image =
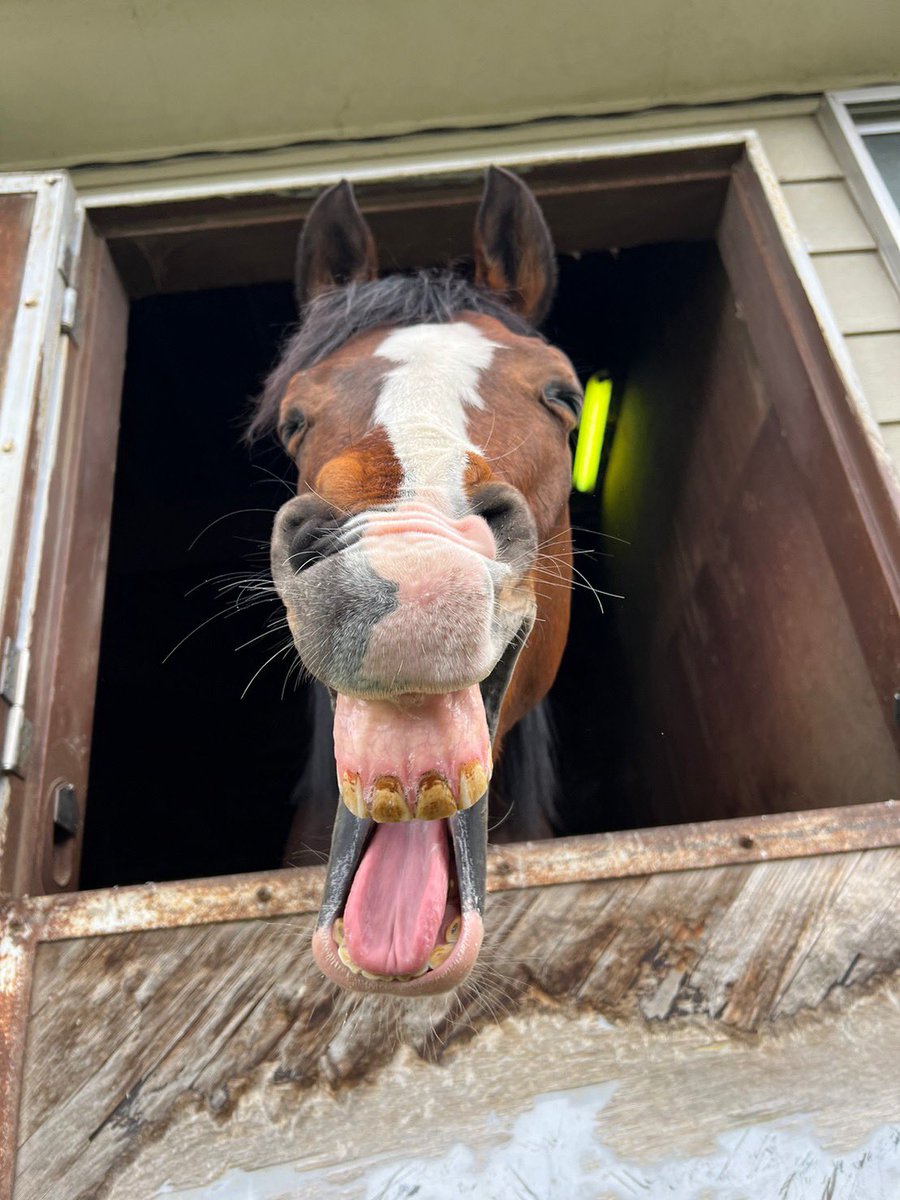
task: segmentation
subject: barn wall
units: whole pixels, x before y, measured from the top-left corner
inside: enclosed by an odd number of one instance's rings
[[[817,116],[819,98],[731,106],[717,106],[589,120],[546,123],[499,130],[461,130],[406,139],[298,148],[292,150],[131,165],[81,168],[74,173],[78,190],[90,203],[104,205],[128,196],[174,199],[183,188],[199,195],[270,184],[273,190],[319,185],[323,179],[348,174],[363,178],[416,169],[415,164],[458,163],[461,158],[511,161],[571,146],[574,153],[584,146],[612,146],[753,129],[759,136],[847,346],[865,398],[895,465],[900,463],[900,297],[883,264],[873,238],[850,193],[846,179],[822,131]]]
[[[494,0],[381,1],[266,0],[193,1],[188,5],[145,0],[5,0],[0,21],[0,164],[64,166],[81,162],[146,160],[167,155],[401,134],[416,130],[497,125],[550,117],[798,94],[900,79],[900,29],[893,0],[868,0],[825,6],[815,0],[693,0],[689,6],[674,6],[667,0],[640,0],[628,5],[561,0],[555,4]]]
[[[29,1024],[14,1200],[204,1200],[277,1200],[479,1196],[489,1200],[640,1200],[649,1196],[741,1195],[749,1200],[894,1199],[900,1186],[900,933],[892,916],[900,883],[900,849],[883,850],[519,889],[490,895],[486,923],[488,938],[477,980],[454,995],[418,1002],[341,999],[310,965],[308,943],[313,918],[298,886],[296,912],[283,918],[136,931],[42,943],[38,948]]]

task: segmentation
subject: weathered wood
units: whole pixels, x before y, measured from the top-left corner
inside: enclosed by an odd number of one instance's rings
[[[701,868],[900,845],[900,808],[894,799],[882,803],[748,817],[489,846],[487,864],[487,891],[493,892]],[[28,903],[29,920],[38,927],[42,941],[54,941],[98,935],[308,913],[318,910],[324,878],[324,867],[306,867],[204,879],[140,885],[32,898]]]
[[[436,1152],[462,1134],[479,1147],[498,1137],[490,1113],[512,1118],[545,1093],[617,1080],[616,1102],[604,1108],[605,1131],[623,1156],[646,1164],[661,1154],[691,1155],[728,1131],[754,1125],[761,1115],[809,1117],[857,1145],[900,1110],[900,1011],[892,1001],[900,959],[900,933],[892,916],[900,896],[900,849],[506,892],[489,901],[489,939],[478,983],[454,997],[422,1002],[360,1002],[335,994],[309,965],[310,916],[115,935],[40,945],[36,964],[22,1110],[16,1200],[153,1196],[167,1180],[184,1187],[209,1185],[231,1168],[258,1170],[287,1160],[332,1173],[350,1146],[355,1156]]]
[[[35,620],[41,632],[32,655],[27,706],[33,725],[33,744],[23,791],[21,850],[10,890],[15,894],[45,892],[76,886],[84,821],[93,712],[105,587],[108,542],[129,307],[104,243],[87,228],[82,239],[79,285],[84,325],[68,356],[63,413],[45,539],[47,548]],[[63,780],[74,787],[80,816],[75,835],[61,842],[54,842],[53,785]]]

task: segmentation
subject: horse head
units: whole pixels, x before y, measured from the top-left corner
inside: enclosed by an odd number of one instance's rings
[[[533,195],[517,177],[492,167],[475,224],[474,281],[449,271],[378,277],[374,240],[346,181],[326,191],[311,209],[299,242],[296,279],[302,323],[266,386],[255,425],[273,427],[298,470],[297,494],[278,511],[272,537],[272,573],[302,665],[331,692],[339,796],[324,896],[313,942],[314,956],[326,975],[350,990],[419,995],[448,990],[468,976],[482,941],[489,779],[504,733],[545,695],[557,671],[568,628],[570,435],[583,397],[573,365],[535,331],[552,300],[557,272],[550,235]],[[558,587],[540,588],[539,558],[551,546]]]

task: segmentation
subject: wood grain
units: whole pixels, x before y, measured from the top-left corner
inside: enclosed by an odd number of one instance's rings
[[[16,1200],[151,1196],[166,1180],[215,1180],[230,1166],[257,1167],[299,1156],[310,1167],[340,1161],[339,1130],[352,1128],[354,1153],[377,1152],[380,1137],[397,1147],[417,1112],[372,1117],[371,1092],[396,1099],[410,1087],[429,1110],[441,1092],[444,1067],[458,1078],[482,1081],[483,1062],[492,1063],[502,1079],[466,1095],[465,1105],[486,1119],[526,1042],[540,1049],[542,1065],[516,1082],[512,1107],[551,1087],[578,1085],[604,1078],[570,1040],[604,1030],[603,1072],[624,1053],[635,1089],[643,1073],[642,1054],[666,1056],[689,1043],[692,1096],[713,1085],[723,1054],[703,1055],[703,1046],[738,1055],[766,1092],[764,1063],[778,1062],[777,1046],[791,1046],[792,1073],[777,1072],[785,1106],[810,1104],[810,1083],[796,1067],[799,1049],[811,1041],[853,1042],[854,1001],[894,986],[900,962],[900,933],[892,916],[900,896],[900,850],[887,850],[523,890],[490,897],[489,940],[479,981],[453,997],[418,1003],[363,1003],[336,995],[309,965],[310,916],[124,934],[40,945],[36,963],[20,1129]],[[897,1007],[880,1006],[873,1041],[855,1047],[863,1076],[871,1075],[895,1032]],[[645,1089],[631,1098],[637,1115],[655,1102]],[[691,1122],[681,1119],[669,1140],[688,1142]],[[869,1129],[882,1109],[883,1096],[860,1121]],[[723,1109],[720,1127],[734,1119]],[[663,1030],[675,1040],[655,1042]]]

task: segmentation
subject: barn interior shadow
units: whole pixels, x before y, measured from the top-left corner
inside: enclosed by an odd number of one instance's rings
[[[277,600],[266,586],[267,541],[274,512],[290,492],[290,466],[273,443],[249,453],[240,438],[250,403],[294,318],[291,285],[277,284],[153,297],[132,306],[80,887],[88,888],[277,867],[291,818],[290,795],[308,753],[308,692],[298,677]],[[551,700],[562,786],[558,833],[582,833],[656,823],[667,815],[658,800],[660,774],[645,675],[636,665],[647,596],[612,597],[627,585],[652,594],[652,572],[634,570],[635,561],[652,562],[665,551],[698,407],[690,402],[705,369],[705,328],[727,297],[723,270],[711,244],[681,244],[560,258],[560,290],[545,331],[572,359],[584,380],[596,369],[609,369],[617,385],[610,442],[615,446],[627,407],[651,406],[667,432],[628,453],[652,457],[627,479],[607,451],[606,481],[595,496],[572,496],[578,575],[568,649]],[[661,484],[662,504],[644,523],[640,545],[621,540],[622,503],[650,474]],[[691,819],[690,811],[671,812],[671,820]]]

